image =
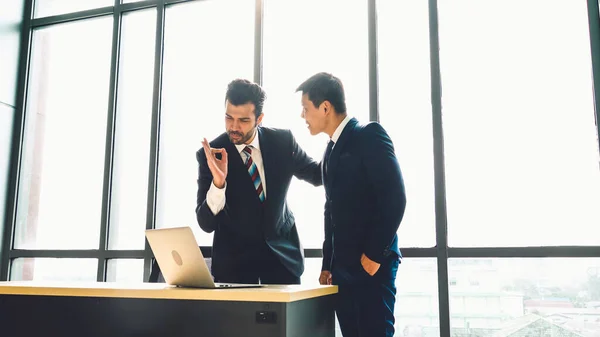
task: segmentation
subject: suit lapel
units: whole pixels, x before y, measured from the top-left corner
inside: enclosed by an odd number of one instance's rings
[[[327,183],[325,175],[325,157],[327,153],[327,151],[325,151],[322,158],[320,165],[321,174],[323,186],[326,188],[326,193],[327,191]]]
[[[228,174],[232,179],[239,180],[242,184],[246,184],[250,188],[254,188],[250,177],[246,168],[243,160],[235,145],[229,141],[228,141],[225,148],[228,154],[228,168],[229,172]]]
[[[340,154],[342,153],[344,147],[349,139],[352,132],[355,126],[358,122],[355,118],[351,118],[346,125],[343,130],[340,136],[334,146],[330,156],[329,161],[327,172],[327,186],[330,187],[334,180],[336,175],[335,172],[337,168],[339,161]]]
[[[266,182],[273,181],[273,177],[274,171],[269,169],[276,167],[276,164],[274,163],[275,157],[270,150],[269,144],[272,144],[273,140],[269,139],[269,135],[266,131],[265,133],[263,128],[259,127],[258,129],[258,133],[260,148],[263,164],[263,170],[265,175],[264,179]],[[270,196],[273,196],[273,184],[266,183],[266,192],[265,207]]]
[[[231,142],[230,141],[226,143],[225,148],[228,154],[229,162],[229,169],[234,168],[239,168],[241,164],[243,167],[243,163],[244,164],[240,154],[237,149],[235,145]]]
[[[270,138],[271,134],[259,126],[258,131],[260,149],[263,163],[263,171],[265,175],[264,179],[266,182],[266,197],[263,203],[264,217],[265,223],[271,223],[275,217],[273,209],[270,205],[272,204],[271,200],[276,197],[274,193],[274,189],[277,183],[277,180],[274,175],[277,174],[277,155],[273,153],[273,149],[272,144],[278,140]]]

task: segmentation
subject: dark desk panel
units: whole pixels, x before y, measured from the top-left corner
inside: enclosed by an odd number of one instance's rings
[[[0,285],[0,335],[8,337],[52,336],[73,337],[119,336],[220,337],[248,336],[261,337],[334,337],[335,322],[332,296],[338,290],[334,287],[314,287],[312,296],[306,296],[307,287],[298,287],[295,291],[288,287],[268,289],[239,289],[217,290],[169,289],[168,293],[172,298],[160,298],[166,289],[151,290],[129,297],[125,296],[127,292],[116,292],[114,296],[98,296],[98,289],[92,291],[87,288],[29,288],[30,293],[26,293],[25,288],[19,287],[20,291]],[[289,294],[289,301],[262,301],[257,298],[249,298],[248,293],[260,293],[264,299],[281,299],[281,290]],[[215,299],[215,292],[220,292],[219,296],[238,298],[238,300]],[[189,295],[193,299],[177,298],[176,293]],[[239,300],[243,292],[247,300]],[[87,297],[86,292],[96,294]],[[201,297],[213,297],[213,299],[201,299]],[[305,296],[298,296],[303,291]],[[297,299],[293,299],[295,292]]]

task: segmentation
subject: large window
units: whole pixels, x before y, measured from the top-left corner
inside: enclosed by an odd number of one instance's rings
[[[405,180],[408,207],[398,233],[404,257],[397,276],[396,337],[442,336],[596,336],[600,331],[600,236],[593,231],[600,222],[600,157],[597,120],[600,109],[600,74],[600,17],[595,0],[442,0],[420,1],[378,0],[316,0],[294,1],[264,0],[92,0],[28,0],[25,31],[32,42],[23,46],[24,85],[18,89],[14,135],[21,140],[10,166],[17,177],[9,176],[8,207],[0,263],[0,279],[68,281],[147,282],[152,256],[143,234],[146,228],[191,226],[209,264],[212,235],[201,231],[195,217],[198,171],[196,156],[203,138],[211,140],[224,132],[225,86],[236,77],[258,81],[267,92],[263,125],[291,129],[299,145],[319,162],[329,139],[326,135],[311,136],[301,118],[300,94],[294,91],[305,79],[320,71],[333,73],[344,81],[349,114],[362,122],[379,121],[392,138]],[[307,258],[302,284],[316,284],[321,266],[324,190],[294,178],[287,195]],[[0,135],[0,148],[9,149],[10,136]]]
[[[146,227],[146,207],[147,203],[152,103],[155,38],[156,8],[127,13],[122,18],[122,36],[120,54],[117,105],[115,127],[115,156],[113,166],[110,231],[108,243],[110,249],[144,249],[144,235],[143,231]]]
[[[157,227],[167,227],[190,226],[194,231],[200,245],[212,245],[212,236],[201,231],[197,223],[195,214],[198,172],[196,153],[201,147],[202,139],[212,140],[225,131],[225,95],[228,83],[235,78],[253,79],[254,31],[254,6],[252,1],[236,0],[221,1],[203,1],[180,4],[167,8],[165,14],[164,61],[158,183]],[[231,11],[232,6],[236,7],[236,11]]]
[[[263,65],[264,87],[267,93],[267,100],[265,104],[265,116],[263,121],[265,125],[291,129],[298,143],[308,155],[320,162],[327,145],[328,136],[322,134],[316,137],[310,135],[304,121],[300,116],[301,110],[300,93],[295,93],[297,87],[316,72],[325,71],[333,73],[344,82],[346,92],[348,113],[362,122],[369,122],[368,71],[367,0],[354,1],[332,0],[288,1],[266,0],[264,12]],[[288,192],[288,203],[295,217],[301,242],[307,248],[321,248],[323,241],[323,213],[325,198],[323,187],[314,187],[306,182],[294,178]],[[315,19],[315,8],[318,8],[318,16],[335,17],[335,20],[323,20],[318,25],[306,22]]]
[[[26,124],[14,242],[15,248],[41,249],[98,249],[102,205],[108,94],[111,60],[112,16],[55,25],[34,30],[33,35],[30,76],[26,109]]]
[[[435,233],[433,147],[431,112],[428,6],[427,1],[408,1],[382,0],[378,2],[377,21],[379,62],[378,66],[379,92],[379,111],[380,121],[392,138],[405,182],[407,197],[407,208],[398,234],[400,246],[417,247],[433,247],[435,243]]]
[[[600,236],[588,233],[600,223],[600,177],[597,133],[595,127],[589,39],[585,1],[553,1],[531,0],[515,2],[497,1],[445,1],[440,1],[440,53],[443,88],[443,111],[445,136],[449,239],[450,246],[497,246],[600,245]],[[559,16],[564,25],[555,24]]]
[[[509,336],[594,336],[599,330],[600,310],[591,304],[600,300],[600,259],[450,259],[449,264],[449,275],[454,281],[450,286],[450,309],[452,329],[454,333],[468,333],[472,336],[506,336],[508,332],[514,334]]]

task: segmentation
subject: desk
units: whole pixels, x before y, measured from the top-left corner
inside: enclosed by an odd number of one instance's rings
[[[172,287],[161,283],[124,284],[103,282],[92,283],[0,282],[0,329],[2,337],[47,336],[76,337],[114,337],[119,336],[136,337],[140,336],[199,337],[334,337],[335,322],[332,296],[338,291],[336,286],[314,286],[298,285],[237,289],[197,289]]]

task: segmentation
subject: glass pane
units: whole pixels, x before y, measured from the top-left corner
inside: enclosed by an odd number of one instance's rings
[[[51,258],[18,258],[13,260],[11,264],[10,281],[71,281],[96,282],[97,278],[98,259]]]
[[[380,121],[392,138],[404,178],[408,203],[403,220],[398,232],[400,245],[412,247],[431,247],[435,245],[435,213],[433,159],[433,149],[429,51],[429,26],[428,5],[426,1],[413,1],[379,0],[377,4],[378,32],[379,106]]]
[[[436,259],[403,259],[398,271],[396,282],[397,293],[394,314],[396,320],[395,325],[395,336],[426,337],[440,336],[439,329],[439,316],[437,274]],[[305,263],[305,271],[301,278],[301,284],[317,285],[322,263],[322,258],[306,258]],[[341,332],[336,318],[336,337],[342,337]]]
[[[107,267],[107,282],[139,283],[143,282],[144,270],[144,259],[112,259],[108,260]]]
[[[395,313],[396,321],[396,336],[427,336],[433,337],[440,336],[439,327],[439,312],[438,279],[436,258],[429,258],[407,259],[405,257],[400,265],[398,271],[396,284],[397,288]]]
[[[5,219],[6,204],[6,200],[8,192],[8,181],[10,165],[10,154],[11,152],[13,124],[16,109],[0,102],[0,187],[0,219]],[[0,240],[2,240],[3,234],[5,232],[0,232]]]
[[[549,245],[600,245],[600,235],[590,235],[589,230],[600,224],[600,176],[597,132],[594,117],[587,10],[585,1],[550,1],[538,0],[516,1],[458,1],[440,0],[439,5],[440,31],[440,52],[443,87],[443,105],[448,213],[448,233],[450,246],[526,246]]]
[[[109,249],[143,249],[145,241],[146,216],[148,187],[148,177],[154,69],[154,60],[156,9],[128,12],[122,18],[122,36],[120,54],[120,69],[118,86],[115,145],[115,154],[113,170]]]
[[[18,76],[21,29],[21,25],[23,18],[23,1],[2,1],[0,6],[0,48],[1,52],[0,71],[0,104],[4,103],[12,106],[16,105],[16,99]]]
[[[266,0],[264,16],[263,76],[266,93],[264,125],[291,129],[299,145],[317,161],[321,160],[329,138],[324,133],[316,137],[310,135],[301,116],[300,93],[295,93],[296,88],[305,80],[316,73],[322,71],[330,72],[341,79],[345,88],[348,114],[357,118],[362,122],[369,122],[367,11],[367,1],[320,0],[286,1]],[[288,191],[288,203],[295,216],[300,239],[305,248],[321,248],[323,241],[323,212],[325,200],[324,190],[294,178]],[[319,25],[306,23],[308,17],[317,21],[317,17],[336,18],[319,20]]]
[[[20,177],[15,244],[16,248],[38,249],[73,249],[98,248],[104,169],[108,90],[110,71],[112,32],[112,17],[107,17],[57,25],[34,31],[26,117],[24,148]]]
[[[228,83],[237,77],[253,80],[254,30],[254,1],[238,0],[204,1],[180,4],[167,8],[165,20],[165,41],[159,164],[156,227],[191,226],[200,245],[212,245],[212,234],[206,234],[199,228],[195,215],[198,172],[196,153],[202,147],[201,142],[204,136],[210,141],[225,131],[224,112],[224,99]]]
[[[600,310],[598,306],[600,299],[600,259],[565,259],[532,259],[449,259],[451,326],[453,335],[462,336],[573,336],[598,336],[600,332]]]
[[[114,6],[114,0],[35,0],[34,13],[34,18],[63,14],[80,11],[110,6]]]

